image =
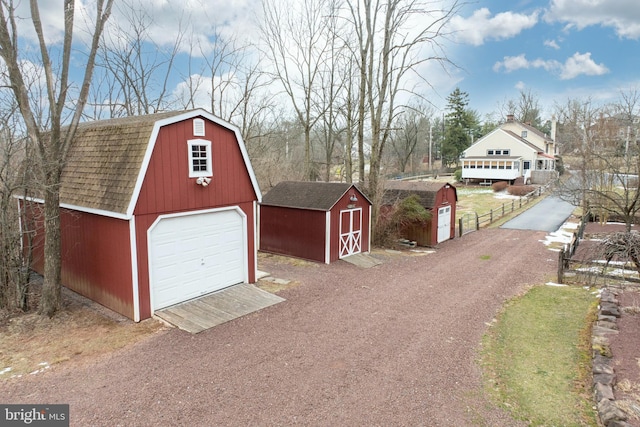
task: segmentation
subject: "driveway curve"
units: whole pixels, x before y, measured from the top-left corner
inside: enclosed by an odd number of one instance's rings
[[[412,256],[376,253],[385,263],[366,270],[344,262],[296,265],[267,256],[259,267],[280,278],[297,280],[301,284],[280,293],[287,301],[195,335],[175,329],[166,330],[125,349],[82,365],[68,364],[55,367],[45,373],[0,384],[0,401],[7,403],[70,403],[71,426],[258,426],[299,425],[328,426],[364,425],[425,426],[524,426],[490,403],[484,393],[477,358],[481,337],[505,301],[531,285],[550,281],[556,269],[556,256],[543,245],[544,232],[501,229],[487,229],[442,243],[433,253]]]
[[[571,215],[576,208],[576,206],[556,196],[547,196],[533,206],[527,209],[501,226],[503,228],[544,231],[549,232],[557,231],[562,225]]]

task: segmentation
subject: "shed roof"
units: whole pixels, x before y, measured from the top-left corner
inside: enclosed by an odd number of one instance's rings
[[[203,117],[231,130],[235,133],[255,191],[259,201],[261,194],[238,129],[226,122],[201,109],[186,111],[175,111],[81,123],[78,128],[68,152],[65,166],[61,178],[60,199],[61,205],[115,217],[130,218],[155,144],[155,139],[161,127],[196,117]]]
[[[79,124],[67,158],[61,179],[62,184],[60,194],[61,203],[123,214],[127,212],[155,124],[159,120],[176,116],[185,112],[181,111],[97,121]]]
[[[279,183],[265,194],[262,201],[262,205],[297,208],[329,211],[352,187],[358,189],[354,184],[347,183],[325,182],[283,181]]]
[[[387,181],[385,184],[385,189],[383,197],[383,203],[389,205],[406,198],[414,194],[418,196],[421,205],[426,208],[431,208],[435,207],[437,194],[442,188],[447,186],[453,188],[456,194],[456,202],[457,200],[457,192],[454,186],[448,183],[423,181]]]

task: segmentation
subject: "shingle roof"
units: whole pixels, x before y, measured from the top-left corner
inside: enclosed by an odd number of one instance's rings
[[[350,188],[355,185],[348,183],[316,182],[284,181],[279,183],[265,194],[262,201],[263,205],[298,208],[329,211]]]
[[[515,138],[537,152],[542,152],[542,149],[526,139],[512,131],[509,130],[501,129],[503,131]]]
[[[529,131],[534,133],[536,134],[548,142],[553,142],[553,141],[550,137],[550,136],[536,128],[529,124],[521,122],[516,122],[525,128]]]
[[[61,203],[93,209],[125,214],[132,198],[134,190],[156,121],[186,113],[185,110],[148,115],[104,120],[80,124],[68,153],[67,160],[61,178],[61,188],[60,193]]]
[[[412,195],[417,195],[422,206],[426,208],[435,208],[437,192],[448,185],[454,188],[451,184],[438,182],[420,181],[387,181],[385,184],[385,190],[383,196],[383,204],[391,205]],[[457,199],[457,191],[456,193],[456,201]]]

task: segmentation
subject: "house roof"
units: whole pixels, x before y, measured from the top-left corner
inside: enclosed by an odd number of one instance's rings
[[[457,192],[454,186],[448,183],[424,181],[387,181],[385,184],[385,190],[383,196],[383,204],[389,205],[405,199],[413,194],[417,195],[422,206],[429,209],[435,207],[436,203],[437,193],[444,187],[450,187],[454,189],[456,201],[457,201]]]
[[[514,132],[509,130],[501,129],[503,131],[510,135],[537,152],[542,152],[541,148]]]
[[[546,141],[552,143],[554,142],[551,138],[550,136],[529,124],[516,121],[520,126],[524,127],[527,131],[535,133]]]
[[[353,184],[348,183],[326,182],[283,181],[279,183],[265,194],[262,201],[263,205],[328,211],[352,188],[358,188]],[[368,200],[358,189],[359,194],[360,193]]]
[[[150,115],[112,119],[79,124],[76,134],[68,153],[67,160],[61,178],[60,200],[64,204],[124,214],[127,212],[155,124],[159,120],[176,116],[185,112],[169,112]]]
[[[131,218],[134,209],[159,130],[163,126],[196,117],[202,117],[234,131],[259,201],[261,194],[238,129],[226,122],[201,109],[187,111],[173,111],[141,116],[128,117],[89,122],[79,124],[68,154],[61,178],[60,199],[62,206],[122,218]]]

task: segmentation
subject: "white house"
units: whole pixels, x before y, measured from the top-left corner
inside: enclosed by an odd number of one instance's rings
[[[548,136],[531,126],[514,120],[513,115],[508,115],[506,123],[478,140],[461,154],[462,178],[467,182],[471,180],[478,180],[484,183],[491,183],[497,181],[507,181],[512,182],[521,177],[525,183],[542,183],[557,175],[555,171],[555,156],[558,152],[555,137],[555,121],[553,122],[551,136]]]

